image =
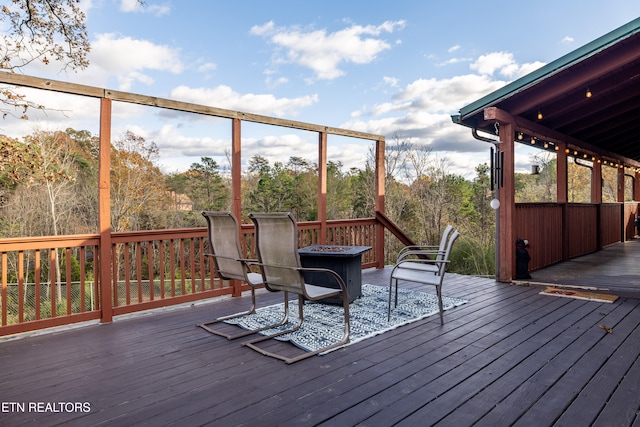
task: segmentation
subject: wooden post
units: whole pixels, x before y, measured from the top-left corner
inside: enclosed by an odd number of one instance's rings
[[[568,163],[567,145],[563,142],[558,143],[558,148],[556,157],[557,175],[556,183],[557,181],[557,203],[562,206],[562,234],[561,238],[562,252],[562,260],[569,260],[569,238],[568,215]]]
[[[379,212],[384,214],[385,210],[385,173],[386,175],[384,158],[385,154],[385,140],[381,139],[376,142],[375,159],[375,211]],[[384,241],[384,227],[380,225],[376,225],[376,245],[375,249],[376,257],[376,268],[380,269],[384,267],[385,262]]]
[[[596,246],[597,250],[602,249],[602,228],[601,219],[602,197],[602,165],[598,162],[594,162],[592,170],[591,202],[597,205],[596,212]]]
[[[625,199],[625,171],[624,167],[618,167],[617,172],[617,201],[623,203],[624,203]]]
[[[232,211],[238,220],[239,224],[242,224],[241,187],[241,120],[235,117],[232,121],[232,139],[231,143],[232,147],[232,153],[231,166],[232,186],[231,190],[232,194]],[[241,284],[240,280],[232,280],[231,283],[233,290],[232,297],[239,297],[242,295]],[[242,241],[241,236],[237,237]],[[247,248],[242,248],[240,249],[244,250]]]
[[[499,234],[497,243],[500,263],[496,276],[499,282],[510,282],[515,275],[515,181],[514,124],[515,120],[510,114],[495,107],[484,108],[484,120],[498,123],[500,144],[498,148],[504,157],[504,161],[502,165],[503,185],[499,188],[498,195],[500,202],[498,213]]]
[[[111,252],[110,195],[110,164],[111,142],[111,117],[112,103],[110,99],[101,98],[100,111],[99,152],[99,174],[98,178],[99,194],[98,223],[100,238],[99,251],[100,255],[99,262],[100,298],[101,323],[112,323],[113,313],[113,307],[111,281],[112,281],[111,268],[112,263]]]
[[[625,219],[624,215],[625,207],[624,205],[625,201],[625,167],[623,166],[617,168],[617,201],[621,203],[620,222],[620,241],[625,243]]]
[[[514,129],[513,124],[509,123],[500,123],[500,150],[504,155],[503,172],[504,184],[499,190],[499,198],[500,202],[499,215],[500,226],[499,245],[499,253],[500,263],[498,275],[498,280],[502,282],[510,282],[515,275],[515,176]]]
[[[556,201],[560,204],[566,204],[568,200],[568,167],[567,162],[568,156],[566,152],[567,147],[565,143],[557,143],[558,149],[556,152],[556,156],[557,178],[556,176],[557,188]]]
[[[318,211],[318,221],[320,221],[320,227],[318,239],[318,244],[326,244],[327,214],[327,208],[327,132],[319,132],[318,155],[318,191],[317,195]]]
[[[602,204],[602,164],[597,161],[593,163],[591,182],[591,203],[598,204]]]
[[[232,139],[231,143],[232,147],[231,169],[232,183],[231,193],[232,199],[232,205],[231,209],[233,213],[237,218],[240,223],[242,223],[241,189],[241,180],[242,176],[241,171],[241,120],[236,118],[232,119]]]

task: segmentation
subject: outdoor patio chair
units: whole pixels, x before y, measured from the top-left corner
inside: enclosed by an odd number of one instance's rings
[[[286,319],[289,314],[289,308],[288,293],[298,294],[298,321],[295,327],[274,334],[253,339],[242,343],[246,346],[264,355],[282,360],[289,364],[343,345],[349,342],[350,331],[349,298],[346,286],[342,278],[335,272],[329,269],[321,268],[302,268],[298,251],[298,233],[296,221],[290,213],[253,213],[248,216],[254,222],[256,229],[256,248],[264,284],[269,290],[285,292],[284,313]],[[302,325],[304,318],[304,304],[305,300],[315,301],[337,296],[341,297],[344,314],[343,318],[344,326],[344,332],[340,341],[311,352],[294,357],[289,357],[261,348],[257,344],[266,340],[289,333],[297,331]],[[303,272],[321,272],[326,278],[320,283],[307,284]],[[326,287],[337,283],[340,287]]]
[[[251,288],[251,308],[247,311],[214,319],[216,320],[196,325],[211,333],[225,337],[230,340],[246,336],[259,331],[279,326],[286,322],[286,319],[278,323],[251,330],[245,330],[236,334],[228,334],[212,328],[211,325],[242,316],[255,313],[256,305],[256,288],[263,285],[261,274],[251,271],[250,265],[258,261],[243,258],[239,242],[239,225],[235,216],[230,212],[223,212],[205,211],[201,213],[207,219],[209,247],[211,253],[204,254],[213,258],[215,272],[220,279],[227,280],[237,280],[247,283]]]
[[[446,249],[449,238],[454,229],[452,225],[447,225],[442,235],[440,242],[438,246],[432,245],[412,245],[403,247],[399,252],[396,260],[396,264],[403,261],[403,268],[414,269],[427,272],[431,272],[435,274],[438,270],[438,264],[419,262],[413,262],[410,260],[417,258],[423,259],[434,258],[438,260],[444,259]]]
[[[401,260],[394,266],[390,276],[390,280],[388,310],[388,318],[390,321],[391,311],[392,289],[395,282],[395,307],[397,307],[398,299],[398,281],[405,281],[431,285],[435,286],[438,300],[440,318],[441,324],[444,324],[443,317],[442,285],[453,244],[460,234],[457,230],[454,230],[447,243],[442,259],[421,259]],[[435,266],[437,270],[435,272],[422,270],[414,268],[406,268],[403,266],[410,263],[421,263]]]

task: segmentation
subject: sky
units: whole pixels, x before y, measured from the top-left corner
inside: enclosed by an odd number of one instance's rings
[[[473,138],[469,129],[452,123],[450,116],[466,105],[640,16],[639,0],[610,0],[605,3],[593,0],[479,1],[409,0],[383,1],[332,0],[316,1],[292,0],[145,0],[142,6],[134,0],[81,0],[91,44],[88,69],[63,73],[55,64],[34,64],[22,70],[24,74],[312,123],[384,135],[389,146],[397,138],[428,147],[434,157],[445,162],[450,172],[472,179],[476,165],[488,162],[489,145]],[[223,168],[227,163],[231,127],[228,121],[162,111],[148,107],[114,104],[114,139],[129,129],[160,148],[160,164],[165,172],[181,172],[205,156],[214,158]],[[254,153],[285,164],[291,155],[317,162],[317,134],[270,126],[243,124],[243,166]],[[30,129],[87,129],[97,134],[97,101],[40,93],[43,102],[55,110],[27,122],[3,122],[4,133],[26,132]],[[363,167],[371,142],[329,136],[329,160],[342,162],[345,168]],[[528,170],[532,161],[530,148],[516,151],[518,170]]]

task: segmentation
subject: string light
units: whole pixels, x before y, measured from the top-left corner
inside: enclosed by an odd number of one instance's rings
[[[587,88],[587,89],[585,94],[586,98],[591,98],[593,94],[592,93],[588,85]]]
[[[544,117],[543,116],[540,109],[539,108],[537,115],[537,119],[540,120]]]

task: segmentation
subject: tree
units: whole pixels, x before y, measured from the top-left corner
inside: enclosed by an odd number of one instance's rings
[[[123,136],[115,141],[111,157],[111,224],[113,231],[125,231],[140,227],[142,213],[154,210],[162,210],[164,206],[169,205],[168,196],[161,171],[155,164],[158,158],[158,149],[155,143],[147,143],[144,138],[136,135],[128,130]]]
[[[41,160],[40,153],[34,145],[22,143],[15,139],[4,136],[0,136],[0,208],[6,204],[10,194],[19,184],[28,185],[33,182],[35,173]]]
[[[188,171],[185,172],[179,181],[183,192],[193,201],[193,210],[221,210],[228,207],[228,202],[230,198],[229,190],[223,179],[219,171],[219,167],[216,161],[209,157],[202,157],[200,163],[192,163]]]
[[[531,163],[539,167],[538,173],[534,174],[515,173],[515,198],[516,202],[555,202],[557,198],[556,194],[557,182],[557,158],[554,152],[541,151],[530,158]],[[571,193],[572,169],[569,163],[569,184]],[[577,180],[578,186],[583,180]]]
[[[85,22],[85,13],[80,9],[80,0],[13,0],[11,4],[2,6],[0,17],[4,27],[0,49],[0,69],[15,72],[34,62],[49,64],[53,61],[61,65],[62,69],[84,69],[88,64],[87,55],[90,49]],[[26,99],[25,96],[12,89],[2,88],[0,94],[1,102],[20,111],[21,117],[26,119],[29,107],[43,108]],[[12,113],[11,108],[2,110],[5,116]]]
[[[86,68],[89,64],[87,57],[90,47],[85,21],[87,17],[81,8],[81,0],[13,0],[7,5],[2,5],[0,12],[0,21],[3,25],[2,40],[0,44],[0,70],[15,72],[23,69],[33,62],[37,62],[48,65],[54,62],[60,66],[62,70],[74,70]],[[1,88],[0,93],[0,100],[7,108],[0,109],[4,116],[11,114],[27,119],[27,109],[32,108],[45,108],[27,99],[25,95],[8,88]],[[137,4],[144,5],[143,0],[138,0]]]

